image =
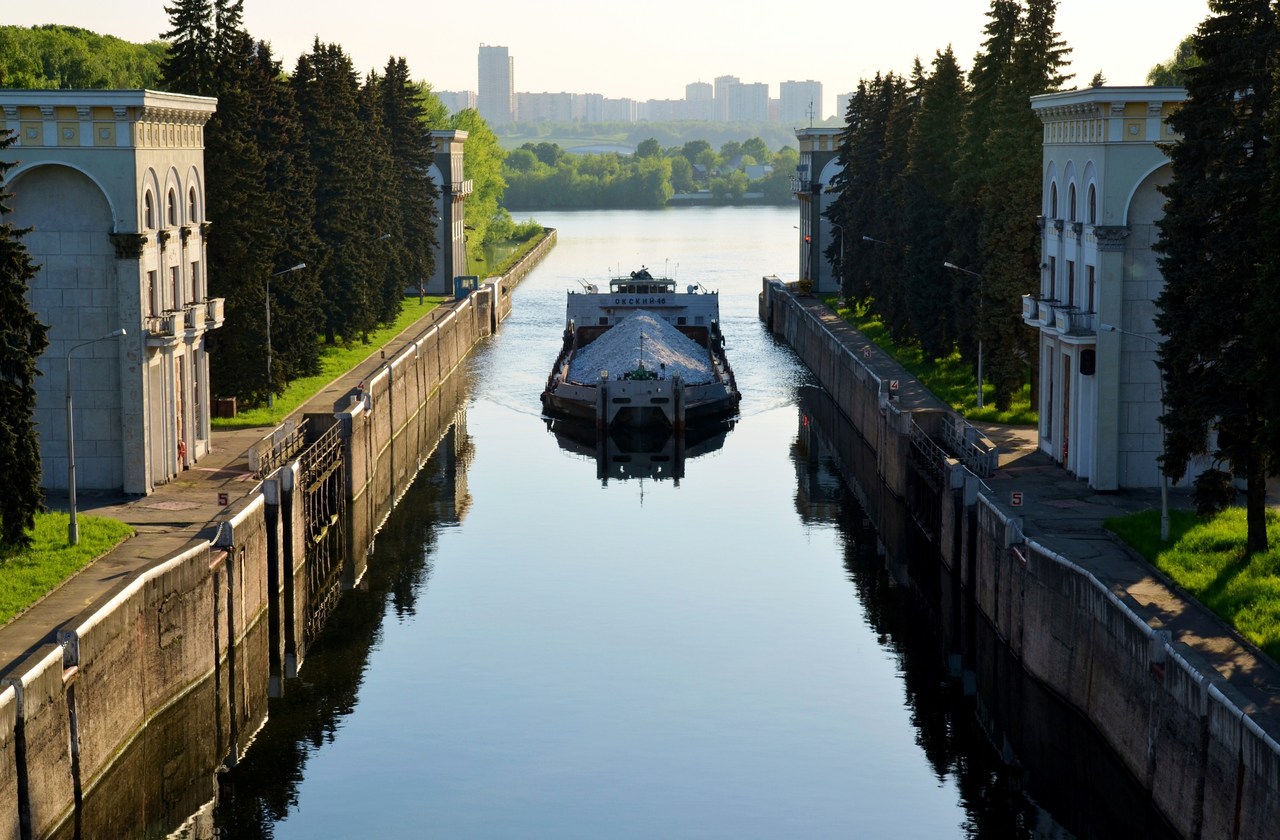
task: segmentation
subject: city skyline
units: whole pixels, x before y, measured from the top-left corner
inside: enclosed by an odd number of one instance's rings
[[[481,43],[506,45],[515,61],[515,87],[517,91],[594,93],[639,101],[683,99],[686,85],[731,73],[746,83],[767,83],[774,98],[780,81],[812,79],[824,85],[823,113],[835,113],[837,96],[878,72],[909,73],[915,57],[928,64],[935,52],[951,45],[965,70],[981,46],[989,0],[958,0],[941,8],[927,0],[905,0],[889,7],[848,5],[792,17],[795,35],[786,34],[776,15],[728,15],[721,9],[656,0],[618,26],[615,18],[583,0],[567,0],[550,15],[531,15],[527,6],[500,0],[482,15],[448,4],[427,14],[406,0],[374,0],[353,17],[349,4],[332,0],[246,0],[243,17],[250,35],[269,42],[288,71],[315,40],[342,45],[360,74],[383,68],[389,56],[404,56],[413,76],[440,90],[477,90],[477,48]],[[1055,24],[1071,52],[1072,85],[1083,87],[1100,70],[1111,85],[1141,85],[1150,67],[1171,57],[1177,44],[1208,16],[1208,0],[1166,0],[1154,14],[1146,5],[1109,3],[1102,0],[1063,0]],[[169,26],[165,0],[148,0],[122,8],[94,0],[48,0],[7,10],[5,24],[27,26],[54,23],[75,26],[137,42],[157,39]],[[843,34],[837,48],[833,33]]]

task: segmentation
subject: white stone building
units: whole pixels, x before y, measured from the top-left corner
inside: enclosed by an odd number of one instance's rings
[[[1156,361],[1160,337],[1154,324],[1155,300],[1164,285],[1154,250],[1165,201],[1158,188],[1171,180],[1170,161],[1158,145],[1177,140],[1166,119],[1186,96],[1182,87],[1099,87],[1033,97],[1031,106],[1043,124],[1042,265],[1038,292],[1023,297],[1023,322],[1039,331],[1039,447],[1097,490],[1159,486],[1158,457],[1162,450],[1162,389]]]
[[[842,255],[846,246],[843,229],[827,219],[825,213],[835,199],[831,189],[834,178],[842,169],[839,159],[843,129],[810,127],[795,130],[799,146],[799,164],[791,186],[799,207],[798,241],[799,261],[799,280],[810,282],[815,293],[840,293],[840,282],[831,262],[824,254],[828,246],[835,243],[837,255]]]
[[[67,354],[72,347],[124,328],[126,336],[80,347],[71,358],[71,389],[75,411],[77,488],[145,495],[197,461],[210,450],[210,410],[205,332],[222,324],[223,300],[208,298],[205,247],[206,232],[203,130],[217,103],[210,98],[144,91],[0,89],[4,129],[17,134],[18,142],[6,151],[6,159],[18,162],[7,175],[14,224],[33,229],[23,240],[39,270],[30,288],[32,307],[50,330],[50,346],[39,362],[37,413],[45,488],[64,491],[67,487],[66,392]]]

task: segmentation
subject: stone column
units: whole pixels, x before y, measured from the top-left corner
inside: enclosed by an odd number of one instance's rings
[[[1096,420],[1091,485],[1098,490],[1118,490],[1119,456],[1121,334],[1102,330],[1099,326],[1097,341],[1096,374]],[[1127,226],[1094,226],[1098,246],[1097,311],[1098,322],[1119,326],[1123,323],[1123,289],[1126,250],[1125,243],[1130,231]]]

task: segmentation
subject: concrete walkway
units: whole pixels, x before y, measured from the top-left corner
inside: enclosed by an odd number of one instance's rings
[[[1170,631],[1175,641],[1184,643],[1195,652],[1188,658],[1220,673],[1238,693],[1244,709],[1273,739],[1280,741],[1280,665],[1243,640],[1234,630],[1181,590],[1102,526],[1107,518],[1161,508],[1159,489],[1099,493],[1039,451],[1037,429],[981,423],[976,425],[1000,447],[999,471],[985,482],[1003,513],[1023,519],[1023,534],[1087,570],[1125,602],[1152,627]],[[882,379],[899,379],[899,404],[909,408],[935,408],[938,402],[911,374],[818,300],[802,299],[804,306]],[[1192,508],[1186,487],[1170,489],[1169,508]],[[1021,506],[1012,506],[1014,490],[1021,494]]]
[[[77,493],[78,514],[114,518],[134,526],[137,534],[85,568],[16,619],[0,627],[0,677],[8,676],[31,654],[56,640],[57,630],[69,625],[83,612],[115,595],[140,571],[172,555],[196,539],[207,540],[214,534],[215,522],[225,510],[255,492],[262,481],[249,470],[248,450],[276,427],[253,427],[212,431],[211,452],[171,481],[144,497]],[[373,351],[361,364],[339,377],[288,417],[298,418],[307,413],[328,413],[358,383],[369,379],[384,362],[428,328],[434,320],[448,310],[451,300],[446,302]],[[67,497],[49,497],[45,503],[52,509],[66,511]],[[225,493],[229,504],[219,505],[219,495]]]

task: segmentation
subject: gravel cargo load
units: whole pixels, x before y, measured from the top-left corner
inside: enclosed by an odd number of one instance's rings
[[[605,332],[593,342],[577,351],[570,363],[568,381],[584,384],[594,384],[599,380],[600,370],[607,370],[611,379],[634,370],[642,364],[646,370],[657,373],[663,378],[680,377],[686,385],[701,385],[714,381],[714,375],[707,350],[656,314],[646,310],[636,310],[625,319]]]

